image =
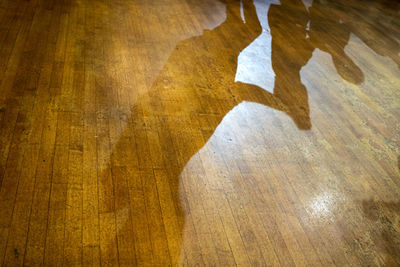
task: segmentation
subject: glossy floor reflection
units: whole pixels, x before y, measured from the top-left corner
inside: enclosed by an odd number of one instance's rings
[[[25,265],[83,265],[174,266],[178,265],[235,266],[295,265],[328,266],[395,266],[400,264],[399,186],[400,66],[400,4],[395,1],[318,1],[206,0],[66,1],[33,0],[29,1],[3,1],[0,5],[0,168],[0,263],[6,266]]]

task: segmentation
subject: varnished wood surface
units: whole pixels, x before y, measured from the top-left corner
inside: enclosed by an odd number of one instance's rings
[[[162,0],[0,0],[0,266],[117,266],[400,266],[400,5],[398,1],[324,0],[306,1],[290,0],[272,1]]]

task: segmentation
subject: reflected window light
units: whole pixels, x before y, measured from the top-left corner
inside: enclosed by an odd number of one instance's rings
[[[268,9],[271,4],[276,4],[276,1],[268,1],[268,3],[258,1],[254,1],[258,18],[263,29],[262,33],[248,46],[242,50],[238,57],[237,68],[235,78],[235,82],[241,82],[258,86],[271,93],[273,93],[275,75],[272,68],[271,59],[271,36],[268,24]],[[246,19],[242,16],[244,23]],[[241,14],[243,11],[241,7]]]

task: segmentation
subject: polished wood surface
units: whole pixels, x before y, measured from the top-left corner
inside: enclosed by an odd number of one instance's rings
[[[400,266],[400,2],[387,0],[280,0],[220,0],[1,0],[0,6],[0,266],[101,266],[179,266]]]

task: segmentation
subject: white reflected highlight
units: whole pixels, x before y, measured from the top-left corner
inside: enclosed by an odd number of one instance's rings
[[[311,214],[315,217],[320,218],[327,218],[332,216],[332,212],[335,208],[335,199],[333,196],[326,192],[325,192],[311,200],[310,204],[309,205],[309,210]]]
[[[268,1],[268,3],[261,1],[254,1],[258,17],[263,30],[260,36],[256,38],[253,42],[240,53],[238,57],[238,64],[234,82],[241,82],[258,86],[263,89],[273,93],[275,75],[272,68],[271,59],[271,36],[268,24],[268,10],[271,4],[280,4],[276,1]]]

